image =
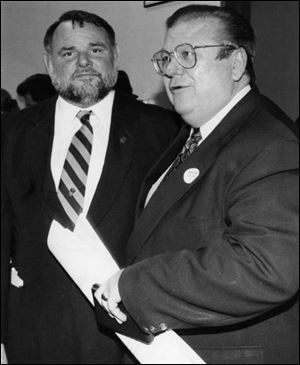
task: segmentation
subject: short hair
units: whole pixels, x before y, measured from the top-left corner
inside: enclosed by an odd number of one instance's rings
[[[34,102],[38,102],[52,97],[58,94],[52,84],[50,76],[46,74],[34,74],[26,79],[18,85],[16,90],[18,95],[23,96],[30,94]]]
[[[115,33],[112,27],[107,21],[100,17],[95,14],[79,10],[73,10],[63,13],[58,20],[50,26],[46,32],[43,43],[44,43],[44,47],[47,52],[51,52],[51,44],[54,32],[59,25],[64,22],[68,21],[72,21],[73,28],[76,22],[80,27],[84,27],[84,23],[92,24],[99,28],[104,29],[108,36],[110,43],[115,47]]]
[[[246,67],[246,71],[250,78],[250,81],[253,85],[255,81],[255,73],[253,65],[253,61],[256,51],[256,37],[253,29],[247,20],[241,15],[229,7],[223,7],[204,5],[195,5],[186,6],[179,9],[167,19],[166,24],[168,29],[179,23],[194,20],[198,20],[201,18],[214,18],[219,20],[221,25],[223,25],[225,33],[225,40],[243,48],[246,51],[248,58]],[[229,54],[227,50],[221,50],[218,56],[220,59],[224,58]]]

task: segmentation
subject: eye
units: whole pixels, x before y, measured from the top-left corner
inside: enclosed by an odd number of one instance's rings
[[[184,50],[180,52],[180,56],[185,59],[187,59],[192,56],[193,52],[192,52],[188,50]]]
[[[95,47],[91,49],[92,54],[95,54],[99,55],[103,54],[104,50],[103,48]]]
[[[171,58],[169,54],[167,53],[162,53],[160,56],[159,62],[163,65],[167,64],[169,63]]]
[[[63,57],[65,58],[69,58],[73,57],[75,53],[73,52],[75,51],[64,51],[62,54]]]
[[[167,63],[169,60],[169,56],[167,55],[161,57],[161,62],[163,63]]]

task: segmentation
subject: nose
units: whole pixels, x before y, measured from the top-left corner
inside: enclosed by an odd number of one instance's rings
[[[81,52],[78,54],[78,58],[77,60],[78,66],[85,67],[89,65],[91,65],[91,60],[89,58],[87,53],[85,52]]]
[[[165,68],[165,76],[169,78],[171,78],[176,75],[181,75],[184,73],[184,69],[178,62],[174,56],[173,54],[169,63]]]

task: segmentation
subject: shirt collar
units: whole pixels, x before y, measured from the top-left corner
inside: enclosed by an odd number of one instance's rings
[[[58,98],[56,103],[55,122],[55,133],[58,133],[58,135],[63,136],[67,135],[70,133],[74,133],[74,129],[79,129],[81,125],[80,121],[76,116],[80,110],[91,110],[92,112],[90,121],[93,128],[101,127],[99,126],[104,125],[110,125],[111,114],[112,112],[112,107],[114,99],[115,91],[110,91],[109,94],[100,101],[94,105],[88,108],[81,108],[70,103],[65,100],[60,96]]]
[[[94,125],[92,124],[93,127],[95,127],[97,123],[98,122],[105,121],[109,116],[109,119],[111,119],[112,107],[114,99],[115,94],[115,90],[111,90],[107,96],[96,104],[87,109],[91,110],[96,117],[97,117],[95,121],[94,120]]]
[[[209,135],[224,118],[235,105],[251,90],[251,86],[248,84],[235,95],[226,106],[221,109],[215,116],[208,121],[202,126],[200,128],[202,139],[203,140]]]

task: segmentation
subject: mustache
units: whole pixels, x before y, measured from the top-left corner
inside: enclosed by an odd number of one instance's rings
[[[102,75],[98,72],[91,68],[87,68],[89,69],[78,69],[73,73],[72,78],[73,79],[77,77],[78,76],[84,75],[86,74],[94,76],[99,76],[97,77],[102,78]]]

